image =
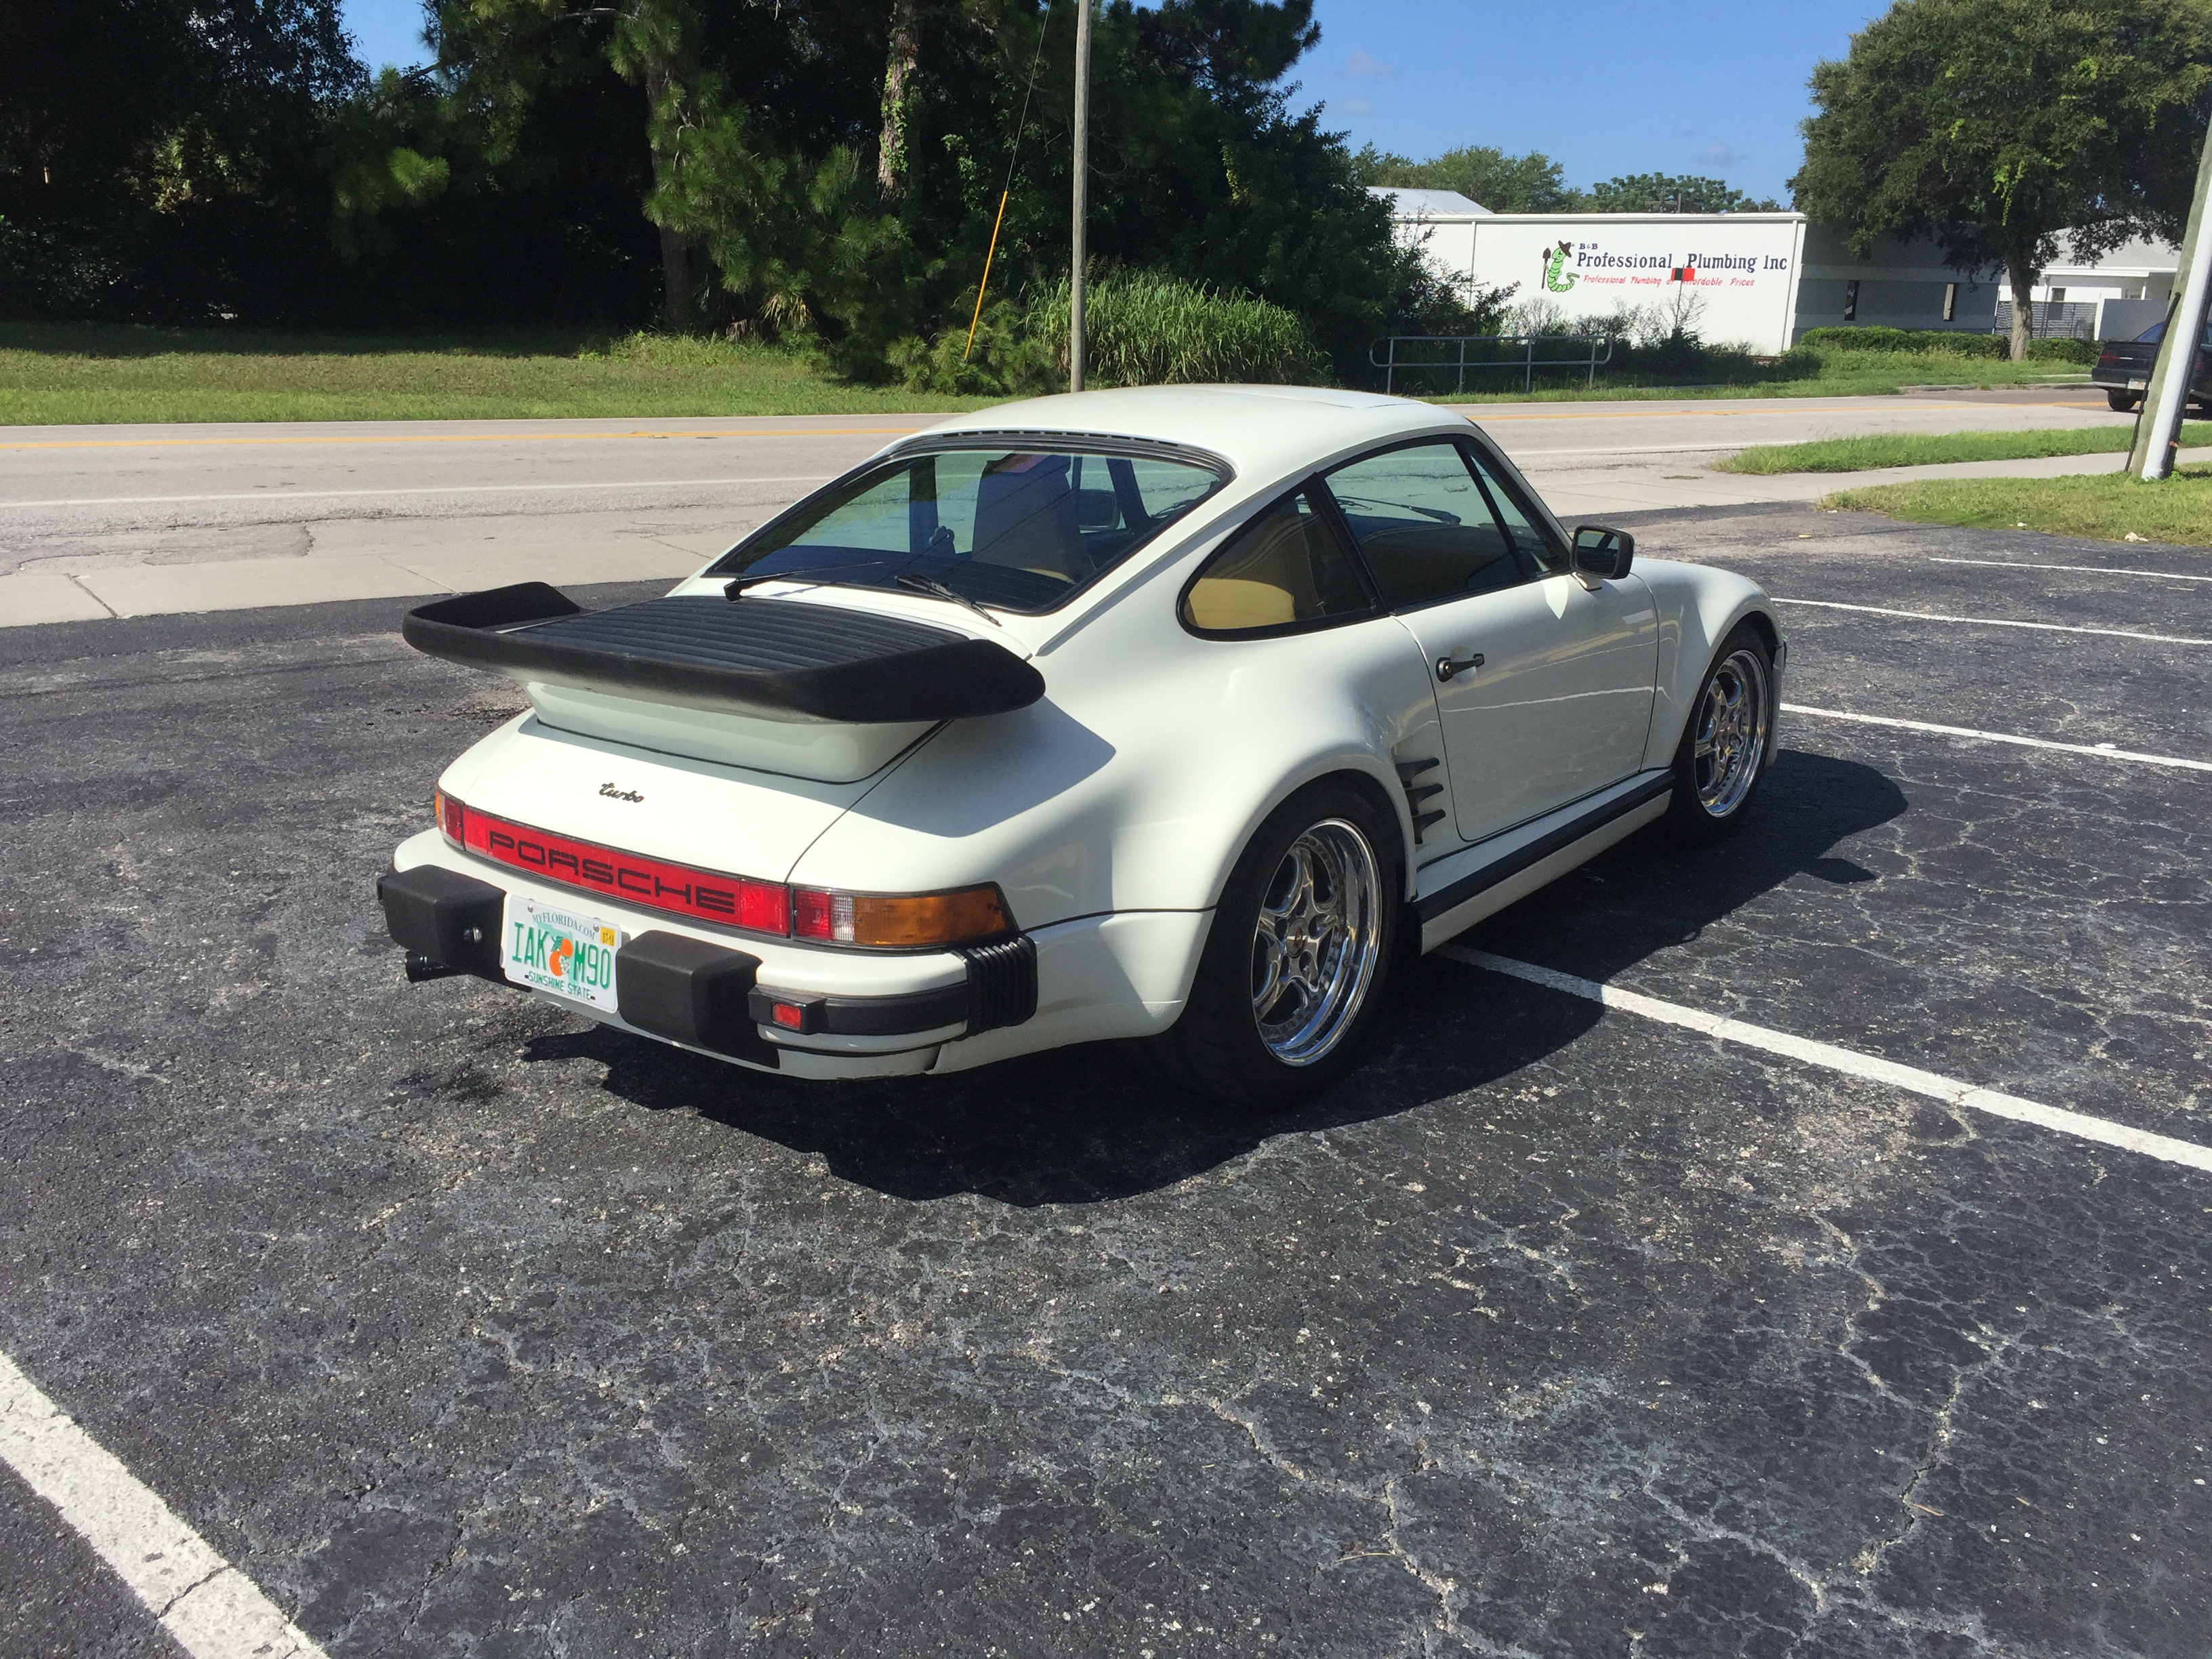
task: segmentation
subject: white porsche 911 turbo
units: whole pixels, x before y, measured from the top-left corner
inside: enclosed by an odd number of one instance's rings
[[[378,890],[412,978],[471,972],[544,995],[590,1018],[744,1065],[824,1079],[951,1072],[1060,1044],[1139,1038],[1169,1077],[1260,1106],[1297,1100],[1349,1067],[1401,949],[1430,949],[1662,817],[1693,838],[1722,835],[1745,815],[1774,750],[1784,638],[1765,595],[1741,576],[1633,556],[1627,533],[1591,526],[1569,535],[1478,427],[1430,405],[1352,392],[1212,386],[1090,392],[995,407],[903,439],[773,520],[664,598],[592,613],[539,583],[442,599],[410,611],[404,632],[417,649],[520,680],[533,706],[455,760],[439,782],[434,825],[402,844]]]

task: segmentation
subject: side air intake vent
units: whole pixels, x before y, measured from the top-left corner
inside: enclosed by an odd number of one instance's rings
[[[1443,793],[1445,786],[1440,781],[1420,782],[1417,780],[1439,765],[1438,759],[1432,757],[1397,763],[1395,769],[1412,812],[1416,844],[1422,843],[1426,830],[1447,816],[1443,809],[1433,808],[1424,809],[1424,803]]]

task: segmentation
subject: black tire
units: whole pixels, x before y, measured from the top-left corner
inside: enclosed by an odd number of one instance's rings
[[[1769,740],[1777,711],[1771,653],[1760,630],[1747,623],[1734,629],[1714,654],[1692,703],[1674,761],[1674,786],[1665,821],[1675,839],[1692,844],[1714,843],[1732,832],[1747,814],[1765,775]],[[1740,760],[1749,766],[1747,776],[1723,772]],[[1730,689],[1747,701],[1737,704]]]
[[[1399,826],[1365,791],[1349,782],[1326,779],[1298,792],[1263,821],[1237,861],[1215,910],[1188,1000],[1175,1027],[1146,1044],[1146,1067],[1181,1086],[1265,1110],[1285,1109],[1323,1090],[1351,1070],[1377,1012],[1395,956],[1404,901]],[[1281,884],[1296,848],[1308,875],[1326,875],[1339,857],[1347,874],[1336,900],[1358,918],[1334,956],[1327,942],[1308,951],[1303,921],[1293,927],[1294,951],[1264,945],[1261,933],[1261,906],[1297,890]],[[1307,981],[1319,975],[1333,988],[1311,1001],[1319,1052],[1298,1059],[1297,1006]],[[1255,990],[1278,985],[1269,1012],[1281,1012],[1273,1043],[1263,1031]],[[1264,967],[1287,956],[1304,962],[1303,979]],[[1348,830],[1366,849],[1364,867],[1345,834]],[[1358,886],[1371,878],[1372,889],[1363,896]]]
[[[2115,390],[2107,390],[2108,406],[2114,411],[2125,413],[2133,411],[2140,401],[2139,395]]]

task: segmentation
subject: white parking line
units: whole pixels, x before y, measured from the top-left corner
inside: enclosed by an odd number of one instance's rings
[[[1887,1084],[1942,1103],[2023,1122],[2207,1172],[2212,1172],[2212,1148],[2002,1093],[1828,1043],[1805,1039],[1468,947],[1448,945],[1439,952],[1455,960],[1658,1021],[1854,1077]]]
[[[2164,767],[2212,772],[2212,762],[2121,750],[2115,746],[2080,744],[2000,732],[1783,702],[1779,707],[1785,713],[1954,737],[1959,737]]]
[[[82,1536],[194,1659],[324,1659],[323,1650],[131,1473],[55,1405],[4,1353],[0,1353],[0,1456]]]
[[[1951,623],[2126,638],[2148,641],[2212,646],[2212,639],[2167,635],[2124,630],[2033,622],[1929,613],[1838,602],[1776,598],[1774,603]]]
[[[2042,570],[2179,580],[2188,582],[2212,582],[2212,574],[2194,574],[2130,568],[2047,564],[2035,562],[1980,560],[1932,556],[1930,562],[1955,565]]]
[[[311,490],[277,489],[185,495],[57,499],[0,502],[0,508],[16,509],[94,507],[121,507],[252,501],[296,501],[397,496],[434,496],[506,493],[702,488],[748,484],[793,484],[825,482],[836,475],[787,476],[604,482],[564,482]]]

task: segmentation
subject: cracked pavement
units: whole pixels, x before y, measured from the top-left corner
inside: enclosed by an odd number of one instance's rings
[[[2124,1656],[2201,1656],[2212,1615],[2211,1182],[2201,1174],[1751,1053],[1433,957],[1403,975],[1369,1060],[1343,1087],[1290,1117],[1264,1120],[1160,1090],[1092,1048],[951,1079],[831,1087],[732,1071],[466,979],[407,987],[369,888],[447,758],[511,708],[505,689],[404,650],[392,601],[14,629],[1,638],[0,951],[15,993],[0,1015],[0,1347],[332,1655],[961,1655]],[[2212,905],[2203,775],[1790,717],[1784,755],[1741,836],[1695,854],[1641,836],[1466,938],[1489,950],[2203,1143]],[[2206,649],[1795,610],[1787,697],[1807,704],[2212,758]],[[1643,550],[1743,568],[1782,595],[2212,636],[2212,586],[1944,566],[1935,556],[2140,567],[2146,550],[1796,512],[1668,515],[1635,526]],[[0,1653],[138,1656],[176,1650],[57,1515],[0,1469]],[[2163,567],[2212,575],[2212,556],[2156,549]]]

